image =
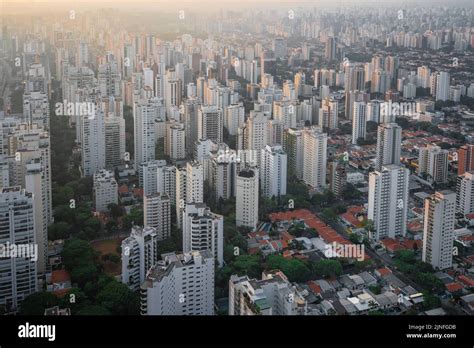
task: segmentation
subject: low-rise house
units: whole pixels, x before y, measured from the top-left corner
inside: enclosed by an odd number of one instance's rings
[[[378,304],[380,309],[390,309],[396,307],[398,304],[398,297],[395,293],[388,291],[378,295],[374,295],[374,298]]]
[[[471,315],[473,315],[474,313],[474,294],[471,293],[471,294],[466,295],[461,297],[460,300],[461,306]]]
[[[377,284],[377,282],[376,278],[372,276],[369,272],[365,271],[359,274],[359,275],[363,280],[366,286],[372,286]]]

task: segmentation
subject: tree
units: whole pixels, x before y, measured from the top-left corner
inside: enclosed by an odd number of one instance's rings
[[[369,286],[370,291],[374,293],[376,295],[380,294],[381,292],[381,286],[377,284],[375,285],[373,285]]]
[[[415,281],[423,288],[429,291],[432,291],[436,293],[441,291],[444,287],[443,282],[439,279],[433,274],[429,273],[417,272],[414,275],[414,277]]]
[[[396,258],[405,263],[409,263],[410,264],[415,262],[415,256],[413,251],[409,250],[401,250],[396,252]]]
[[[25,298],[21,305],[20,314],[23,315],[44,315],[45,309],[58,305],[58,298],[49,292],[42,291],[42,292],[33,293]]]
[[[409,120],[403,117],[396,117],[396,122],[402,129],[406,129],[410,128],[410,124]]]
[[[345,187],[342,193],[342,196],[344,200],[349,200],[356,199],[360,198],[362,194],[354,185],[350,183],[346,183]]]
[[[260,277],[262,270],[260,259],[259,255],[242,255],[237,257],[231,266],[232,270],[232,274],[236,274],[240,276],[247,275],[251,278],[255,278]]]
[[[428,292],[424,292],[423,295],[423,308],[426,310],[428,310],[440,307],[441,306],[441,302],[439,298]]]
[[[267,269],[272,270],[279,270],[283,272],[291,282],[303,282],[308,281],[311,274],[310,270],[304,262],[298,259],[286,259],[282,256],[278,255],[270,255],[267,259]]]
[[[73,315],[78,313],[82,309],[89,305],[90,305],[90,301],[82,290],[78,288],[71,288],[64,297],[59,300],[59,304],[60,308],[70,308]]]
[[[112,217],[115,219],[122,216],[123,214],[123,208],[118,205],[114,203],[110,203],[108,206],[108,208]]]
[[[358,234],[356,233],[352,233],[349,235],[349,239],[352,243],[357,244],[361,244],[360,238]]]
[[[137,315],[139,312],[139,299],[126,285],[113,280],[106,285],[97,295],[97,302],[106,309],[113,315]]]
[[[54,223],[48,226],[48,238],[51,240],[64,239],[68,239],[70,236],[72,228],[72,225],[66,222],[63,221],[59,221],[61,222]]]
[[[130,212],[130,213],[123,218],[123,224],[125,228],[131,228],[133,224],[134,225],[142,226],[143,224],[143,210],[134,208]]]
[[[333,209],[331,208],[326,208],[322,210],[321,216],[324,220],[332,222],[337,220],[337,215]]]
[[[90,305],[81,309],[77,314],[80,315],[91,315],[100,316],[109,315],[111,314],[110,311],[105,308],[105,307],[97,305]]]
[[[339,275],[342,273],[342,267],[341,263],[337,260],[333,260],[327,259],[329,260],[321,260],[314,265],[314,270],[317,275],[324,277],[328,277],[332,276]]]
[[[95,253],[91,246],[86,241],[77,239],[67,240],[64,246],[62,254],[63,261],[66,269],[71,275],[71,280],[82,286],[88,281],[97,279],[98,274],[98,270],[95,263],[96,257]]]

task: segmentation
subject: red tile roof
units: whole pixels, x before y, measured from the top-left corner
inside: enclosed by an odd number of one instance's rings
[[[349,212],[348,212],[341,214],[341,216],[342,218],[353,226],[356,227],[358,227],[361,223],[354,215]]]
[[[312,291],[317,294],[320,294],[322,290],[320,286],[316,283],[314,281],[311,281],[307,282],[307,284]]]
[[[287,242],[294,239],[295,237],[291,235],[291,234],[286,231],[282,233],[281,236],[282,239]]]
[[[129,189],[127,185],[121,185],[118,189],[119,194],[121,194],[128,193],[129,191]]]
[[[293,219],[304,220],[305,224],[309,226],[309,228],[313,228],[317,231],[319,235],[326,243],[330,244],[334,242],[341,244],[352,244],[339,234],[331,227],[318,218],[315,214],[306,209],[293,210],[295,211],[279,212],[270,214],[270,218],[272,222],[279,221],[290,221]],[[366,253],[363,259],[371,259]]]
[[[422,240],[405,240],[401,242],[400,241],[401,246],[407,249],[414,249],[414,244],[416,244],[419,251],[422,247]]]
[[[71,278],[69,274],[66,270],[55,270],[57,271],[53,271],[51,277],[51,282],[54,283],[61,283],[66,282],[71,280]]]
[[[260,248],[256,247],[252,248],[249,248],[247,252],[249,253],[247,254],[252,254],[250,255],[257,254],[260,250]]]
[[[457,282],[453,282],[445,285],[447,290],[452,293],[455,292],[459,291],[463,289],[463,285]]]
[[[470,287],[474,287],[474,280],[471,279],[471,278],[464,275],[462,275],[458,277],[458,280]]]
[[[383,268],[377,269],[377,272],[381,275],[379,276],[383,277],[387,275],[392,273],[392,271],[388,268],[387,267]]]
[[[143,197],[143,188],[134,188],[133,191],[133,195],[136,197]]]

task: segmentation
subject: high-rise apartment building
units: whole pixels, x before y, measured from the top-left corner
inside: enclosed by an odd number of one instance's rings
[[[380,171],[382,167],[390,164],[399,165],[400,163],[401,146],[402,130],[398,124],[394,123],[385,123],[379,125],[377,131],[377,139],[376,158],[375,169]]]
[[[130,236],[124,239],[121,244],[122,274],[121,278],[123,283],[127,285],[130,289],[134,291],[138,290],[145,279],[147,273],[150,268],[155,265],[159,258],[158,251],[158,239],[157,231],[152,227],[148,226],[144,228],[136,226],[132,227]]]
[[[212,213],[210,209],[203,203],[195,203],[191,204],[187,204],[183,212],[183,250],[185,253],[193,251],[209,251],[214,257],[218,266],[223,267],[223,249],[224,245],[223,236],[223,217],[224,216]]]
[[[140,306],[142,315],[214,315],[214,282],[215,264],[213,255],[207,251],[200,252],[195,250],[194,252],[180,254],[170,253],[161,255],[162,260],[157,262],[148,272],[145,280],[141,286],[140,291]]]
[[[368,219],[372,220],[374,225],[374,233],[372,238],[377,241],[384,238],[394,238],[397,236],[405,236],[406,232],[408,204],[408,196],[409,170],[403,167],[392,165],[382,166],[382,171],[377,171],[369,173],[368,215]]]
[[[263,195],[268,198],[279,197],[286,194],[287,182],[287,155],[283,150],[281,146],[271,146],[267,145],[264,149],[261,150],[261,159],[260,182]]]
[[[144,203],[143,207],[144,215],[144,226],[149,227],[153,227],[156,231],[158,240],[163,240],[169,238],[171,233],[171,209],[170,198],[166,194],[162,194],[156,193],[157,194],[144,195]]]
[[[455,225],[456,193],[445,189],[445,191],[437,192],[425,199],[424,208],[424,223],[423,246],[422,261],[432,265],[434,269],[438,269],[442,270],[452,267],[454,231]]]
[[[317,188],[325,188],[326,186],[327,147],[327,133],[323,133],[319,128],[313,128],[315,129],[305,130],[303,134],[303,181],[312,187]]]
[[[258,224],[259,198],[259,174],[257,169],[253,168],[246,168],[238,172],[236,179],[236,222],[237,226],[245,226],[255,230]]]

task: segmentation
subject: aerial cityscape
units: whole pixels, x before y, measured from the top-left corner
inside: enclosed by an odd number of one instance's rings
[[[20,316],[188,316],[468,316],[474,314],[474,7],[473,1],[432,2],[322,1],[189,2],[179,1],[80,1],[4,0],[0,5],[0,314]],[[38,337],[29,323],[19,330],[18,337]]]

